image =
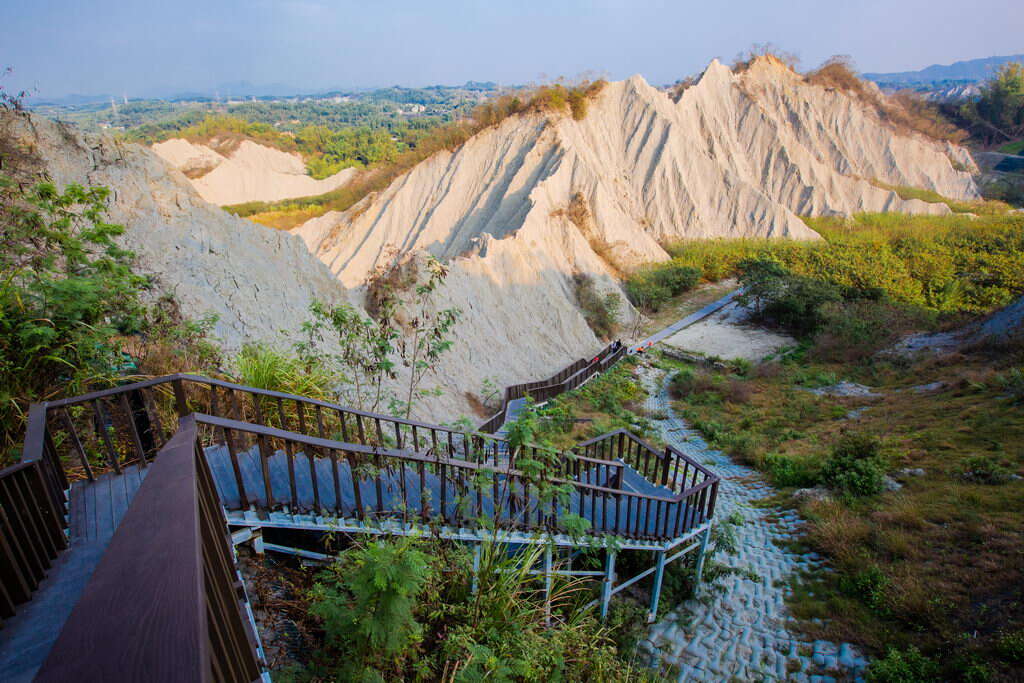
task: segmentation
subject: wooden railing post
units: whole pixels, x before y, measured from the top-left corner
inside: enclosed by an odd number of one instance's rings
[[[175,378],[172,382],[172,387],[175,399],[176,410],[179,418],[184,417],[189,414],[185,389],[181,378]]]

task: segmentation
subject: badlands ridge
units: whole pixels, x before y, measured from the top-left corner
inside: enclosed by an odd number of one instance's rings
[[[172,139],[152,146],[153,151],[171,165],[191,178],[192,185],[204,200],[220,206],[239,204],[252,201],[274,201],[323,194],[346,184],[356,172],[352,167],[321,180],[317,180],[306,174],[305,164],[300,155],[276,149],[245,139],[233,150],[222,154],[208,146],[181,139]]]
[[[435,154],[347,211],[318,216],[287,235],[231,216],[202,200],[200,182],[232,161],[219,161],[213,171],[191,181],[176,170],[206,153],[167,147],[160,153],[172,157],[170,167],[148,150],[103,138],[94,139],[36,117],[14,121],[18,134],[38,150],[55,181],[104,184],[113,188],[111,220],[127,225],[126,244],[138,253],[141,270],[154,274],[161,290],[176,293],[187,315],[219,314],[216,333],[230,350],[249,340],[283,344],[298,330],[312,300],[361,302],[367,275],[400,257],[428,251],[449,264],[450,274],[439,297],[462,311],[454,349],[445,357],[436,380],[446,392],[420,408],[419,416],[444,421],[468,412],[467,392],[478,392],[486,377],[501,385],[537,378],[601,346],[575,304],[572,276],[589,274],[602,291],[620,293],[620,274],[640,264],[669,258],[662,245],[682,239],[725,237],[818,238],[797,216],[853,213],[858,211],[949,212],[945,205],[904,199],[870,182],[926,188],[955,199],[977,199],[973,161],[965,149],[919,136],[900,134],[881,121],[874,109],[843,93],[810,84],[771,58],[762,58],[738,75],[716,61],[676,100],[637,77],[605,85],[581,121],[560,113],[516,115],[478,134],[457,150]],[[636,314],[624,299],[626,322]],[[571,201],[586,209],[568,212]]]

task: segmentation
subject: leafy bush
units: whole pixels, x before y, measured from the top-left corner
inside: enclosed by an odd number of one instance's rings
[[[1024,403],[1024,367],[1016,367],[1006,371],[998,376],[997,380],[1001,388],[1007,392],[1012,401],[1016,403]]]
[[[705,370],[687,366],[680,369],[674,374],[670,381],[669,388],[673,396],[683,398],[713,390],[715,385],[711,374]]]
[[[1002,635],[996,643],[996,651],[999,656],[1004,659],[1011,662],[1024,662],[1024,630],[1019,630]]]
[[[821,471],[821,479],[824,484],[838,491],[854,496],[874,495],[882,490],[885,471],[885,460],[881,452],[881,444],[875,437],[859,434],[846,434],[834,446],[830,455],[823,464]]]
[[[348,674],[362,675],[366,668],[383,673],[392,663],[412,654],[413,647],[420,640],[423,628],[413,615],[417,599],[424,590],[434,571],[428,555],[422,552],[410,538],[401,538],[396,541],[373,541],[343,553],[324,578],[314,586],[312,613],[322,619],[328,645],[352,653],[342,662],[345,668],[354,667]]]
[[[921,654],[917,648],[912,646],[902,651],[891,647],[884,658],[873,661],[870,666],[867,673],[867,680],[871,683],[931,683],[938,680],[939,668],[935,662]]]
[[[1002,463],[1000,459],[993,456],[983,455],[975,455],[965,459],[960,468],[961,475],[966,479],[980,483],[995,485],[1004,484],[1011,480],[1013,472]]]
[[[820,468],[815,465],[811,459],[781,454],[772,453],[765,456],[765,466],[771,477],[774,484],[780,487],[790,487],[805,488],[814,486],[818,483],[820,475]]]
[[[822,309],[827,304],[841,301],[843,297],[840,289],[833,284],[823,281],[791,274],[787,269],[777,262],[768,260],[748,260],[740,264],[744,292],[741,296],[744,302],[752,305],[755,315],[763,319],[770,320],[800,335],[813,334],[823,327],[825,320]]]
[[[313,613],[322,620],[325,648],[314,658],[326,667],[325,680],[450,680],[459,681],[634,680],[641,676],[620,659],[615,644],[590,613],[576,611],[573,587],[556,578],[549,606],[545,606],[542,580],[530,573],[545,550],[537,545],[519,553],[500,543],[483,543],[475,593],[469,553],[460,545],[437,540],[390,538],[356,546],[341,554],[336,564],[321,575],[311,593]],[[629,622],[635,615],[620,613],[613,627],[626,644],[637,630]]]
[[[840,580],[840,589],[847,594],[857,598],[874,611],[881,613],[887,612],[888,591],[891,581],[887,575],[877,566],[873,565],[868,568],[860,571],[852,576],[843,576]]]
[[[634,305],[644,310],[655,312],[670,299],[692,289],[701,279],[701,270],[673,260],[667,263],[653,265],[630,276],[626,281],[625,286],[627,294]]]
[[[0,419],[4,451],[10,452],[18,442],[29,403],[63,393],[81,393],[89,384],[113,378],[122,362],[116,336],[140,329],[145,311],[138,298],[148,280],[132,272],[133,254],[117,246],[114,240],[125,228],[104,221],[108,192],[107,188],[69,185],[61,193],[52,183],[24,184],[0,174],[0,274]]]

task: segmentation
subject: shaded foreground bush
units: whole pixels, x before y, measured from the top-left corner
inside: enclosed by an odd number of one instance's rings
[[[390,680],[513,681],[585,680],[644,680],[650,678],[621,659],[611,632],[599,626],[592,613],[578,609],[590,596],[579,584],[556,580],[549,607],[544,604],[543,580],[529,573],[544,551],[540,546],[517,552],[502,544],[483,544],[476,592],[473,588],[472,559],[466,547],[437,540],[393,538],[359,544],[342,553],[332,567],[321,574],[311,593],[311,611],[319,620],[323,630],[323,646],[306,670],[290,672],[293,678],[376,681]]]

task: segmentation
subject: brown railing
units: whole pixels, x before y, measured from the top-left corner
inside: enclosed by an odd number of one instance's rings
[[[399,450],[333,441],[207,415],[196,415],[207,456],[222,473],[221,499],[227,510],[282,510],[289,513],[353,519],[372,524],[384,521],[462,526],[484,518],[495,528],[557,533],[575,530],[575,517],[590,521],[589,533],[620,535],[629,539],[659,540],[673,538],[710,517],[714,499],[706,497],[704,484],[674,496],[653,495],[621,488],[623,463],[574,453],[547,463],[530,462],[530,472],[523,466],[527,456],[514,451],[501,459],[453,459],[426,451]]]
[[[714,512],[714,487],[697,479],[713,475],[675,451],[660,452],[620,431],[582,445],[572,453],[561,453],[532,446],[513,449],[501,438],[354,410],[326,402],[189,375],[173,375],[34,406],[26,443],[26,455],[37,452],[49,462],[63,465],[68,478],[94,478],[99,470],[116,472],[133,463],[145,466],[170,436],[161,425],[174,423],[175,414],[200,414],[204,446],[222,445],[230,468],[219,481],[233,481],[233,498],[220,495],[228,509],[256,508],[333,514],[361,519],[394,518],[451,524],[464,522],[484,514],[510,527],[552,531],[566,529],[566,514],[586,516],[594,533],[620,533],[634,538],[663,539]],[[655,485],[671,481],[675,497],[638,494],[621,489],[621,461],[634,465]],[[612,349],[596,362],[570,373],[562,382],[579,382],[588,368],[607,367],[619,358],[623,349]],[[246,479],[244,462],[250,462],[255,472]],[[325,481],[317,475],[316,467],[328,467]],[[612,437],[622,444],[618,451],[609,450]],[[656,530],[651,515],[659,515],[663,526]],[[389,482],[401,490],[384,493]],[[343,500],[346,485],[352,499]],[[566,495],[551,497],[561,487]]]
[[[539,403],[547,401],[561,394],[579,387],[591,377],[605,371],[617,363],[626,353],[626,348],[621,342],[617,341],[609,345],[592,359],[581,359],[564,368],[554,375],[546,379],[506,387],[503,397],[502,406],[498,412],[478,427],[478,432],[494,434],[504,423],[509,402],[521,398],[529,396]]]
[[[57,555],[68,546],[64,531],[66,526],[63,512],[64,494],[62,489],[53,490],[49,476],[40,461],[36,460],[17,464],[0,471],[0,622],[15,615],[17,606],[30,600],[39,583],[44,579]]]
[[[175,435],[166,443],[132,503],[35,680],[40,681],[252,681],[261,677],[254,636],[242,602],[244,592],[234,566],[230,541],[211,475],[198,444],[195,418],[185,417]]]
[[[674,533],[678,534],[712,518],[716,505],[720,478],[707,468],[669,445],[662,452],[626,430],[620,429],[579,444],[573,450],[580,455],[592,458],[621,461],[638,471],[649,482],[667,488],[677,494],[670,499],[686,507]],[[671,506],[658,501],[655,505],[654,515],[658,519],[671,515]]]

